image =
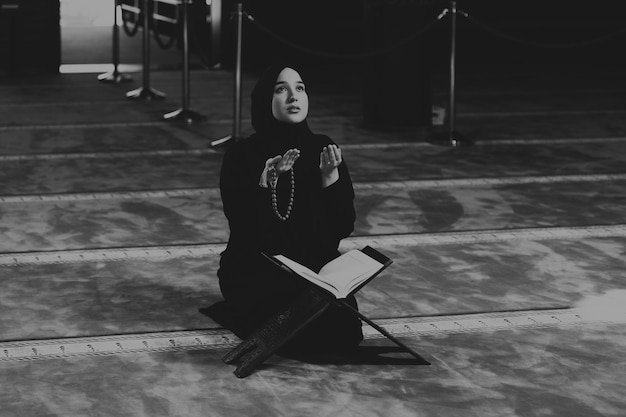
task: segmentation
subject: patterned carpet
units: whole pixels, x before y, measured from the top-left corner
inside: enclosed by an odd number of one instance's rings
[[[127,100],[124,93],[141,85],[140,73],[128,84],[101,84],[93,74],[0,79],[0,334],[1,416],[481,416],[625,416],[626,285],[626,106],[623,69],[608,67],[557,68],[532,66],[475,69],[459,75],[457,128],[477,142],[474,146],[454,148],[429,144],[430,134],[443,127],[394,130],[368,130],[361,121],[361,95],[354,79],[346,79],[344,90],[332,69],[319,68],[311,84],[311,127],[334,138],[342,147],[355,181],[357,213],[356,232],[342,243],[342,250],[371,244],[393,258],[393,265],[357,294],[362,313],[384,325],[433,364],[419,367],[368,326],[363,348],[385,353],[381,356],[287,358],[276,355],[248,378],[238,380],[220,359],[238,339],[197,310],[221,299],[215,274],[228,232],[217,187],[223,149],[209,147],[211,141],[232,133],[232,72],[196,69],[191,72],[192,106],[208,120],[190,125],[162,121],[162,115],[181,106],[179,71],[153,71],[152,85],[168,95],[163,101],[139,102]],[[244,73],[243,132],[249,134],[249,96],[256,74]],[[447,96],[445,73],[434,76],[434,102],[445,106]]]

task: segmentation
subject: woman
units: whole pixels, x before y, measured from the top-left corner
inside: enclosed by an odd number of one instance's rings
[[[308,286],[301,280],[282,271],[266,259],[262,254],[282,254],[316,271],[339,254],[339,242],[353,231],[355,216],[353,201],[354,193],[349,172],[340,149],[329,137],[312,133],[306,121],[309,101],[305,86],[298,72],[289,65],[275,65],[265,70],[252,92],[251,115],[254,134],[233,144],[225,154],[220,176],[220,187],[224,211],[229,223],[230,235],[227,247],[221,256],[218,274],[220,287],[230,313],[227,326],[242,338],[268,319],[288,307]],[[360,320],[341,308],[331,307],[305,329],[288,345],[293,348],[307,350],[330,350],[354,347],[363,340]],[[356,308],[356,298],[351,297],[347,300]]]

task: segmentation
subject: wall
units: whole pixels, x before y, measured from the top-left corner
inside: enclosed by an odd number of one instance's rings
[[[58,73],[60,62],[60,21],[59,0],[0,0],[0,74],[13,74],[21,75],[25,74]]]

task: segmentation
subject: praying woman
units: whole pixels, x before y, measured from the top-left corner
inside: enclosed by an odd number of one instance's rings
[[[317,272],[325,264],[340,255],[339,242],[353,232],[355,219],[354,192],[349,170],[341,150],[328,136],[312,132],[308,125],[309,98],[301,73],[292,66],[277,64],[266,69],[253,89],[251,97],[251,120],[255,133],[230,145],[225,153],[220,174],[220,189],[224,213],[228,221],[230,234],[227,247],[221,255],[218,273],[220,288],[230,314],[227,326],[239,337],[244,338],[268,319],[285,310],[309,286],[300,279],[284,272],[261,254],[281,254]],[[360,319],[341,308],[332,305],[288,343],[291,348],[312,351],[344,350],[357,346],[363,339]],[[357,309],[357,301],[353,295],[345,300]]]

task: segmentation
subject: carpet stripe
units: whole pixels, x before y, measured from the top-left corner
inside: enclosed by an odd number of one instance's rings
[[[134,353],[149,353],[171,351],[182,351],[232,348],[241,341],[229,331],[222,329],[201,330],[86,337],[0,342],[0,361],[4,362],[101,356]],[[581,309],[553,309],[438,316],[434,317],[417,317],[382,319],[373,320],[394,336],[411,338],[466,333],[538,329],[568,326],[593,325],[600,323],[626,323],[626,314],[600,315]],[[385,337],[366,324],[363,328],[365,339],[376,339]]]
[[[354,183],[355,190],[380,190],[407,189],[450,188],[457,187],[480,187],[527,184],[541,184],[575,182],[586,182],[617,181],[626,180],[626,174],[622,173],[606,174],[555,175],[551,176],[529,176],[466,178],[432,179],[401,181],[363,182]],[[38,194],[9,196],[0,196],[0,204],[71,201],[114,200],[161,198],[192,197],[203,196],[219,197],[219,188],[191,188],[189,189],[151,190],[135,191],[70,193]]]
[[[521,240],[539,241],[544,240],[579,239],[614,237],[626,237],[626,224],[606,226],[565,227],[485,230],[481,231],[472,231],[391,235],[357,236],[344,239],[340,245],[341,250],[359,249],[367,245],[380,248],[391,247],[433,246],[457,244],[471,244]],[[96,262],[107,262],[137,260],[163,260],[187,258],[203,258],[219,255],[225,248],[225,243],[209,243],[204,244],[140,247],[85,249],[52,251],[0,253],[0,266],[12,266]]]

